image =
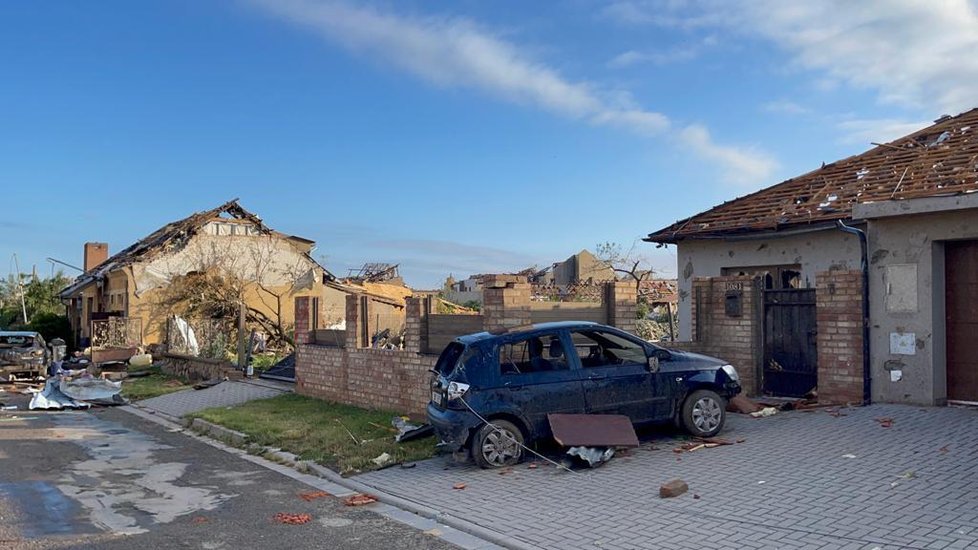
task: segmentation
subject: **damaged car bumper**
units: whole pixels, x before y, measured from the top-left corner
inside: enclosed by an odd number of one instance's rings
[[[481,421],[471,412],[464,410],[443,409],[430,402],[427,407],[427,413],[428,421],[434,429],[436,437],[439,441],[439,445],[453,452],[464,448],[473,430],[481,426]]]

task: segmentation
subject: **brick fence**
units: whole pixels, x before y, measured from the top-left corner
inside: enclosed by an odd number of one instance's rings
[[[697,277],[693,282],[691,312],[693,341],[671,343],[671,347],[704,354],[724,359],[736,367],[741,376],[744,392],[749,395],[760,395],[763,385],[763,339],[764,325],[763,290],[752,276]],[[862,276],[860,271],[833,270],[816,274],[817,371],[819,399],[824,402],[843,403],[857,403],[862,401]],[[730,300],[739,303],[739,307],[731,307]]]
[[[863,396],[863,348],[862,273],[858,271],[830,271],[816,274],[816,300],[818,371],[818,387],[820,400],[839,403],[860,403]]]
[[[345,340],[342,346],[332,346],[315,343],[308,336],[310,315],[299,313],[309,311],[308,298],[296,297],[296,390],[299,394],[367,408],[387,410],[422,416],[429,398],[429,371],[437,361],[437,355],[425,353],[428,349],[428,298],[412,297],[406,299],[405,345],[403,350],[368,349],[362,335],[358,296],[350,295],[347,299]],[[485,282],[483,316],[484,330],[494,330],[525,325],[530,323],[530,286],[524,277],[509,275],[495,275]],[[636,296],[634,284],[626,282],[608,283],[604,294],[610,323],[630,332],[635,328]]]

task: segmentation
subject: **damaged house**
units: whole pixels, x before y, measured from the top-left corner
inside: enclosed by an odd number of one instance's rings
[[[168,224],[110,257],[106,243],[86,243],[84,258],[85,272],[59,294],[68,307],[70,323],[76,338],[82,345],[102,336],[96,327],[103,320],[123,321],[127,335],[114,345],[123,347],[161,343],[165,337],[167,323],[186,301],[195,299],[192,295],[212,295],[215,302],[232,300],[230,294],[243,297],[250,325],[266,332],[288,334],[294,324],[294,297],[302,295],[321,296],[323,314],[338,321],[343,319],[347,290],[337,285],[325,285],[334,278],[310,256],[315,244],[310,240],[277,232],[267,227],[260,218],[233,200],[217,207]],[[236,319],[235,310],[213,313]]]
[[[978,319],[978,179],[978,112],[977,108],[956,116],[942,116],[932,126],[757,192],[720,205],[649,234],[645,241],[678,246],[680,337],[690,349],[711,352],[735,362],[743,374],[747,393],[800,396],[815,390],[823,400],[841,402],[876,401],[939,405],[952,401],[978,403],[978,339],[973,337]]]

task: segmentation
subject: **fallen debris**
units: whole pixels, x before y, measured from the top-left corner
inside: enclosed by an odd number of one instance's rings
[[[416,439],[420,439],[426,437],[434,432],[434,427],[428,424],[418,425],[409,423],[407,417],[396,416],[392,418],[392,425],[397,431],[395,438],[395,442],[404,442]]]
[[[200,382],[193,385],[193,389],[200,390],[212,387],[217,385],[221,383],[227,379],[217,378]],[[165,383],[170,385],[173,381],[178,383],[172,387],[175,387],[183,384],[177,380],[172,380]]]
[[[874,420],[879,423],[882,428],[889,428],[893,426],[894,418],[884,417],[882,418],[875,418]]]
[[[558,444],[568,447],[639,447],[639,442],[630,419],[624,415],[555,414],[548,414],[547,417],[551,427],[554,438]]]
[[[736,395],[728,401],[727,407],[727,411],[736,413],[747,414],[759,411],[764,407],[743,395]]]
[[[378,501],[377,497],[369,494],[359,494],[359,493],[344,499],[343,504],[350,507],[367,505]]]
[[[307,492],[299,493],[298,496],[305,501],[310,502],[321,498],[325,498],[331,496],[329,492],[323,491],[314,491],[312,492]]]
[[[687,483],[679,479],[674,479],[660,486],[659,494],[660,498],[671,498],[676,497],[685,493],[688,491],[688,487]]]
[[[751,417],[758,418],[768,417],[777,414],[778,409],[771,407],[766,407],[761,410],[749,414]]]
[[[383,467],[388,465],[393,462],[392,456],[385,452],[380,455],[370,460],[378,467]]]
[[[452,488],[455,490],[463,490],[468,486],[464,483],[455,483]]]
[[[210,521],[207,517],[203,516],[197,516],[193,518],[192,517],[191,523],[195,525],[199,525],[207,523]]]
[[[295,525],[299,525],[307,523],[311,520],[311,516],[308,514],[299,514],[283,513],[279,512],[273,516],[274,521],[284,524]]]
[[[842,455],[842,458],[850,459],[854,459],[857,458],[856,455],[849,453]]]
[[[592,468],[597,467],[611,460],[615,455],[615,449],[610,447],[592,447],[576,446],[571,448],[566,452],[569,456],[579,458]]]
[[[945,454],[949,452],[949,445],[942,446],[939,450],[940,453]]]

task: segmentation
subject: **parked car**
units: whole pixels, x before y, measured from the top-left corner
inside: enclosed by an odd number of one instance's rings
[[[49,353],[43,338],[39,333],[27,331],[0,331],[0,375],[7,376],[16,374],[21,375],[40,375],[44,374],[48,363]]]
[[[717,434],[724,426],[726,400],[742,391],[735,368],[721,360],[697,354],[662,348],[616,328],[588,322],[560,322],[538,324],[500,332],[482,332],[455,338],[440,355],[431,378],[431,398],[426,413],[439,439],[453,451],[469,451],[477,464],[483,468],[508,466],[522,459],[523,446],[551,436],[548,413],[624,414],[637,424],[673,421],[695,436],[708,437]]]

